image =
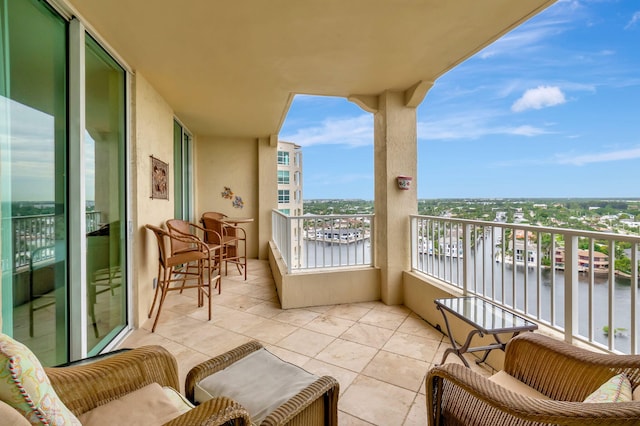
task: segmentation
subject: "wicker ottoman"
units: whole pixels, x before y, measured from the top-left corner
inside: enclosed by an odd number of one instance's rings
[[[282,360],[269,352],[258,341],[253,341],[196,366],[188,374],[185,386],[186,395],[195,405],[220,395],[233,399],[243,406],[250,414],[253,423],[260,425],[318,425],[337,426],[337,412],[339,384],[332,376],[317,377],[301,368]]]

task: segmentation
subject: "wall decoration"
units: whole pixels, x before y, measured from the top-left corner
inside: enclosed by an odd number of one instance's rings
[[[156,158],[152,154],[151,159],[151,182],[152,186],[151,197],[153,199],[169,199],[168,187],[169,177],[168,163],[166,163]]]
[[[233,199],[233,197],[234,193],[232,191],[230,187],[225,186],[224,189],[224,190],[221,194],[222,198],[229,199]]]
[[[232,200],[232,207],[242,209],[244,206],[244,202],[240,196],[234,194],[230,187],[226,186],[224,186],[224,190],[225,191],[221,192],[221,197],[225,199],[229,199]]]
[[[236,195],[232,203],[233,207],[236,208],[242,209],[244,207],[244,203],[241,197]]]

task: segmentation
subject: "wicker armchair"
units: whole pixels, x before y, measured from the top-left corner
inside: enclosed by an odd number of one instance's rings
[[[292,426],[302,425],[307,426],[338,426],[337,410],[339,391],[339,384],[333,377],[323,376],[299,392],[264,418],[260,425],[265,426],[287,425]],[[256,341],[252,341],[247,343],[198,365],[191,369],[186,378],[185,393],[188,399],[193,402],[196,384],[202,379],[228,367],[250,354],[263,348],[262,344]]]
[[[167,350],[159,346],[145,346],[99,359],[93,362],[65,367],[46,368],[46,372],[57,394],[71,411],[78,416],[99,406],[155,382],[161,385],[180,389],[176,359]],[[227,424],[240,426],[250,424],[248,413],[237,403],[227,398],[215,398],[197,407],[165,424],[170,426],[187,425],[203,425],[211,426]]]
[[[524,333],[511,340],[506,349],[504,371],[524,383],[552,399],[548,400],[537,399],[520,395],[508,390],[463,366],[456,364],[448,364],[432,368],[426,376],[427,412],[429,425],[640,425],[640,401],[608,403],[583,403],[584,399],[615,374],[626,373],[634,390],[640,383],[640,356],[598,354],[537,333]]]

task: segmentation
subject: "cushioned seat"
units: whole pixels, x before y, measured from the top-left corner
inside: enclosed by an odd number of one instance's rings
[[[249,413],[252,423],[266,425],[337,425],[337,404],[340,384],[330,376],[318,377],[297,366],[284,361],[264,349],[260,343],[253,341],[199,365],[193,368],[188,374],[185,387],[187,398],[197,404],[205,402],[209,399],[223,395],[236,401],[244,407]]]
[[[121,352],[69,366],[44,369],[33,353],[27,347],[0,332],[0,424],[19,425],[23,424],[80,425],[121,425],[204,425],[213,426],[227,424],[230,420],[239,426],[250,424],[249,415],[238,403],[226,397],[214,398],[194,408],[175,389],[179,388],[177,364],[175,358],[165,349],[159,346],[148,346]]]

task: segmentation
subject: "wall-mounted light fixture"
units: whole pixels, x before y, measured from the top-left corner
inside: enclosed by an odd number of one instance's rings
[[[413,177],[408,176],[404,176],[400,175],[402,176],[397,176],[397,184],[399,189],[402,190],[409,190],[411,186],[412,178]]]

